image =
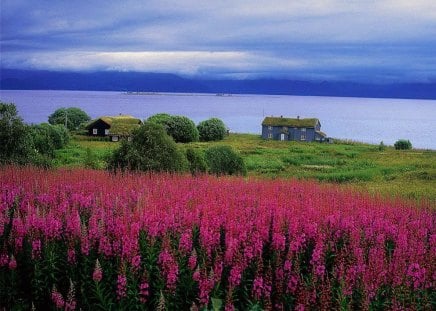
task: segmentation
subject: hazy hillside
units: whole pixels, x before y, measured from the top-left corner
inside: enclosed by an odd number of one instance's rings
[[[260,94],[274,94],[355,97],[436,99],[436,83],[372,84],[368,84],[349,82],[303,81],[280,79],[225,80],[217,80],[186,78],[172,74],[160,73],[121,72],[114,71],[90,72],[60,72],[50,71],[2,69],[1,74],[0,89],[26,89],[37,90],[41,89],[68,90],[130,91],[159,92],[231,93]]]

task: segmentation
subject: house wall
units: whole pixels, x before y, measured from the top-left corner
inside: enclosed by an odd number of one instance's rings
[[[306,132],[301,129],[303,128],[299,128],[287,127],[285,131],[282,126],[278,127],[273,125],[270,130],[268,126],[262,125],[262,138],[265,139],[281,140],[281,134],[284,133],[285,135],[285,140],[304,141],[315,141],[315,128],[306,128]],[[301,138],[304,133],[306,139],[302,140]],[[269,134],[272,134],[272,137],[269,137]]]
[[[95,123],[92,127],[88,129],[88,135],[93,136],[108,136],[104,133],[106,129],[110,129],[110,126],[104,122],[100,120],[99,120],[95,122]],[[93,129],[97,129],[97,134],[95,134],[93,133]]]

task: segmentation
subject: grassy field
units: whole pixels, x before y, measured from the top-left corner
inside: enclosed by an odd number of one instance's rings
[[[411,199],[429,199],[436,202],[436,151],[417,150],[399,151],[387,146],[384,150],[379,150],[379,146],[352,142],[339,142],[331,144],[269,141],[262,139],[259,135],[245,134],[232,134],[219,142],[179,144],[180,148],[186,148],[190,147],[203,150],[213,145],[225,144],[234,147],[243,156],[248,172],[248,176],[268,178],[284,178],[313,179],[325,182],[338,183],[375,193],[397,196]],[[90,140],[80,136],[75,136],[71,143],[65,148],[58,151],[56,157],[56,166],[85,166],[97,168],[104,168],[106,158],[119,144],[106,141]]]

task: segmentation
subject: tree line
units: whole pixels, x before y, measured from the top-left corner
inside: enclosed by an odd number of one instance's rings
[[[219,118],[212,118],[201,122],[196,126],[194,122],[185,116],[175,116],[164,113],[160,113],[150,117],[137,129],[132,132],[132,139],[122,141],[119,148],[114,151],[107,160],[107,168],[113,171],[137,170],[141,171],[190,172],[194,175],[208,173],[219,175],[224,174],[245,174],[246,170],[244,162],[241,156],[229,146],[224,145],[212,146],[204,151],[190,147],[186,148],[178,148],[177,143],[186,143],[200,141],[216,141],[224,139],[227,132],[225,124]],[[55,156],[55,150],[65,147],[70,140],[71,132],[77,131],[83,128],[91,119],[85,112],[78,108],[60,108],[50,115],[47,123],[32,125],[25,124],[19,115],[14,104],[0,103],[0,136],[2,143],[0,147],[0,164],[14,164],[23,165],[30,164],[45,167],[51,167]]]

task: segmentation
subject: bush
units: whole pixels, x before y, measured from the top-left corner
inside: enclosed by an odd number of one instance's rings
[[[199,132],[199,137],[201,141],[215,141],[224,139],[224,137],[226,133],[226,127],[222,120],[221,120],[217,118],[212,118],[207,120],[203,121],[198,124],[197,128]]]
[[[192,175],[196,175],[200,173],[204,173],[207,172],[207,165],[203,155],[200,151],[190,148],[186,150],[186,153],[187,159],[189,163],[189,169]]]
[[[194,122],[190,119],[184,116],[171,116],[171,117],[167,125],[167,133],[177,142],[185,143],[190,142],[199,141],[199,134]]]
[[[157,124],[146,122],[132,133],[132,141],[123,141],[119,149],[115,150],[109,162],[109,168],[114,169],[125,169],[147,171],[163,171],[174,172],[184,170],[187,166],[187,162],[185,157],[178,149],[173,139],[167,135],[163,127]]]
[[[214,146],[207,149],[205,153],[206,161],[209,167],[209,172],[218,175],[228,174],[231,175],[246,175],[246,168],[243,160],[241,156],[236,153],[230,146]]]
[[[17,115],[17,111],[14,104],[0,103],[0,163],[9,163],[24,164],[32,162],[35,156],[35,152],[32,143],[31,131],[29,127],[23,123],[22,119]]]
[[[410,141],[409,140],[401,139],[395,142],[394,146],[396,150],[407,150],[412,149],[412,145]]]
[[[172,116],[166,113],[159,113],[149,117],[146,121],[147,122],[158,124],[164,127],[165,130],[167,130],[169,121],[172,117]]]
[[[68,108],[62,108],[58,109],[53,113],[49,116],[48,121],[50,124],[55,125],[57,124],[66,126],[69,130],[79,130],[80,126],[87,122],[91,120],[89,116],[84,111],[79,108],[73,107]]]
[[[67,130],[64,126],[60,125],[52,125],[45,123],[39,125],[35,125],[31,127],[32,131],[33,145],[36,150],[41,154],[43,154],[52,157],[54,156],[54,150],[63,148],[67,144],[69,140],[69,134]]]

